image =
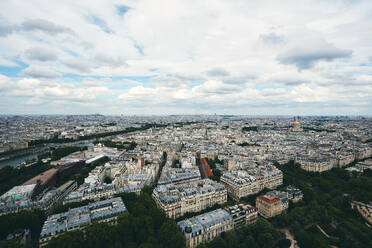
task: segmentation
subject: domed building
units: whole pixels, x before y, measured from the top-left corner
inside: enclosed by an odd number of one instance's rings
[[[299,121],[297,117],[296,118],[296,119],[293,127],[291,131],[296,132],[302,132],[303,130]]]

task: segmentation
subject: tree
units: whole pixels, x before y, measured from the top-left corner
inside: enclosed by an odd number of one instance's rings
[[[172,248],[183,247],[185,246],[185,242],[184,237],[178,230],[178,228],[176,222],[172,220],[168,220],[163,223],[163,224],[160,229],[159,235],[159,239],[162,246],[162,247],[167,248]]]
[[[112,183],[112,181],[110,177],[106,176],[104,179],[104,183],[108,184]]]
[[[289,248],[291,245],[291,240],[287,239],[281,239],[277,244],[278,247],[281,248]]]

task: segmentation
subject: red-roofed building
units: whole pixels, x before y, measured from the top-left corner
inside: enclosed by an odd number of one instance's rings
[[[259,214],[265,218],[270,218],[280,214],[288,208],[288,204],[284,204],[279,197],[273,196],[275,195],[271,195],[265,194],[267,195],[258,196],[256,199],[256,207],[258,210]]]
[[[205,158],[203,158],[201,159],[202,167],[206,175],[206,177],[213,176],[213,173]]]
[[[43,191],[44,189],[53,187],[55,184],[57,179],[57,175],[58,169],[54,168],[51,169],[46,171],[30,179],[23,184],[24,185],[36,184],[37,185],[35,190],[37,194]]]

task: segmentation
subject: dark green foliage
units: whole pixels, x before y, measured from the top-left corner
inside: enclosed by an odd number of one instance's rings
[[[303,130],[306,131],[322,132],[335,132],[335,130],[322,129],[310,127],[303,127]]]
[[[216,163],[220,163],[221,165],[221,161],[216,157],[214,160],[210,159],[207,159],[207,161],[212,171],[213,175],[214,176],[210,176],[209,178],[218,182],[220,181],[220,178],[222,174],[221,171],[216,168]]]
[[[182,220],[183,220],[196,216],[215,210],[221,208],[221,205],[217,204],[214,205],[203,210],[198,212],[190,212],[186,213],[182,216],[176,219],[176,222],[178,222]]]
[[[100,142],[97,140],[92,143],[96,144],[101,143],[105,146],[108,147],[116,148],[120,150],[133,150],[137,145],[134,141],[130,142],[116,142],[109,140],[101,142]]]
[[[109,184],[112,182],[111,178],[106,176],[104,179],[104,183]]]
[[[20,245],[19,242],[20,236],[18,239],[8,240],[10,241],[6,240],[0,240],[0,248],[20,248],[25,246]]]
[[[221,236],[216,238],[209,243],[200,245],[199,247],[212,248],[238,248],[242,247],[253,248],[268,248],[275,247],[275,244],[279,244],[279,241],[285,238],[284,234],[280,231],[276,230],[272,224],[266,220],[259,218],[255,224],[245,226],[239,229],[234,230],[226,233],[222,233]]]
[[[161,210],[157,208],[151,197],[152,188],[146,186],[142,191],[140,197],[133,193],[129,193],[120,194],[129,212],[118,217],[118,225],[112,226],[102,223],[96,223],[85,228],[84,233],[80,231],[68,232],[54,239],[49,243],[49,247],[77,247],[81,248],[106,247],[141,247],[145,248],[158,247],[164,248],[173,247],[184,247],[185,243],[183,235],[179,232],[175,221],[167,219]]]
[[[218,182],[220,181],[220,178],[222,174],[220,171],[221,170],[216,169],[212,169],[213,174],[214,175],[209,177],[209,178]]]
[[[256,131],[257,132],[258,131],[258,127],[256,126],[246,126],[242,128],[243,133],[244,132],[249,131]]]
[[[67,147],[60,147],[55,149],[51,154],[51,160],[53,160],[53,161],[61,159],[61,158],[66,156],[77,151],[82,151],[87,149],[87,147],[81,147],[69,146]]]
[[[8,234],[15,232],[17,230],[29,229],[31,232],[33,246],[37,246],[38,242],[38,238],[41,231],[42,225],[45,219],[44,212],[36,210],[34,211],[23,211],[15,214],[11,214],[0,216],[0,240],[4,240]]]
[[[64,182],[66,182],[69,180],[75,180],[79,186],[80,185],[83,184],[84,180],[89,174],[89,172],[93,170],[96,167],[104,164],[110,160],[108,159],[110,158],[104,157],[94,163],[94,166],[84,167],[82,168],[78,174],[76,174],[64,179]]]
[[[291,244],[291,241],[287,239],[281,239],[277,244],[278,247],[281,248],[289,248]]]
[[[64,143],[71,142],[74,140],[72,139],[58,139],[58,137],[54,137],[54,138],[46,140],[45,139],[35,140],[28,142],[28,145],[29,147],[36,146],[49,143]]]
[[[260,146],[260,144],[254,143],[242,142],[244,143],[237,144],[237,145],[242,147],[249,146]]]
[[[73,202],[62,205],[64,204],[61,204],[59,205],[53,209],[53,214],[55,214],[65,212],[69,210],[70,209],[79,207],[84,206],[88,204],[93,201],[85,200],[84,201],[78,202]]]
[[[13,167],[7,166],[4,167],[0,169],[0,195],[1,195],[13,187],[17,185],[23,184],[26,181],[42,172],[43,172],[53,167],[48,164],[44,164],[39,161],[34,165],[28,167],[24,167],[19,169]]]
[[[49,152],[44,152],[46,153],[39,154],[37,157],[38,160],[41,160],[47,158],[51,156],[51,153]]]
[[[293,184],[300,188],[304,194],[304,201],[290,205],[290,210],[288,214],[284,214],[272,219],[274,225],[281,228],[286,227],[293,233],[300,247],[329,247],[329,245],[335,245],[339,247],[371,247],[372,241],[372,230],[365,225],[365,220],[355,211],[350,208],[350,200],[355,200],[369,203],[372,198],[372,173],[368,172],[358,177],[354,177],[350,175],[343,169],[333,169],[329,171],[321,173],[310,173],[301,169],[299,165],[292,161],[287,164],[278,167],[284,172],[284,184]],[[323,229],[330,237],[328,238],[320,231],[317,225]]]
[[[55,247],[63,248],[76,247],[84,247],[84,245],[86,245],[84,238],[84,233],[81,231],[70,231],[72,232],[68,232],[52,240],[48,245],[48,247],[54,248]]]

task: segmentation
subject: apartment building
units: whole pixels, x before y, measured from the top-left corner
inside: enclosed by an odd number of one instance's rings
[[[256,168],[252,170],[235,170],[225,173],[221,177],[221,182],[226,186],[229,196],[235,200],[239,201],[240,198],[257,193],[265,188],[273,189],[279,186],[283,183],[283,173],[278,169],[274,166],[268,166]]]
[[[230,206],[225,208],[225,209],[233,218],[233,226],[234,228],[238,228],[243,226],[247,224],[252,224],[256,221],[258,216],[258,212],[256,208],[248,204],[237,204],[239,205]]]
[[[203,214],[181,221],[177,223],[178,227],[185,237],[186,243],[186,247],[189,248],[197,247],[199,244],[210,241],[221,234],[222,232],[226,232],[234,229],[239,228],[247,224],[252,224],[256,221],[258,213],[256,208],[249,205],[240,204],[238,205],[231,206],[224,209],[219,209]]]
[[[115,224],[118,215],[128,212],[121,198],[117,197],[112,199],[96,202],[82,207],[70,209],[69,211],[62,213],[49,216],[43,225],[39,241],[40,247],[46,246],[49,241],[53,238],[58,236],[68,231],[79,230],[84,228],[94,222],[104,222],[112,224]]]
[[[163,210],[168,218],[175,219],[182,216],[188,212],[198,212],[204,209],[212,206],[216,204],[224,204],[227,200],[227,191],[223,185],[209,179],[202,179],[204,180],[195,181],[176,185],[172,184],[162,185],[157,186],[154,190],[152,196],[158,207]]]
[[[318,158],[320,159],[310,158],[298,158],[297,157],[296,162],[299,163],[302,169],[311,172],[322,172],[327,171],[333,168],[337,162],[332,160],[333,159],[324,159]]]
[[[221,234],[223,232],[231,231],[234,227],[233,217],[226,210],[222,209],[218,209],[213,211],[200,215],[178,222],[177,224],[180,230],[185,237],[186,243],[186,248],[193,248],[198,246],[199,244],[210,241]]]

